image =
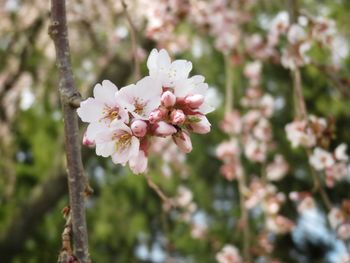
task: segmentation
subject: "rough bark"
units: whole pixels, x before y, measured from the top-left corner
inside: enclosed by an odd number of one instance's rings
[[[80,99],[80,95],[76,90],[71,67],[67,25],[66,20],[66,13],[65,0],[51,0],[51,24],[49,29],[49,33],[54,42],[56,51],[56,60],[59,71],[59,90],[62,107],[65,133],[65,147],[67,160],[68,176],[68,183],[70,204],[72,221],[74,254],[81,263],[85,263],[90,262],[88,250],[88,240],[84,202],[85,196],[86,180],[84,174],[81,155],[81,143],[78,131],[78,120],[76,112],[76,108],[79,104]]]

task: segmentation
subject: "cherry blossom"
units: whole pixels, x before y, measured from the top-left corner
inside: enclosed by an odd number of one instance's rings
[[[243,261],[240,255],[238,250],[235,246],[231,245],[225,245],[222,249],[221,251],[216,254],[216,259],[218,263],[242,263]]]
[[[106,80],[94,87],[94,98],[89,98],[82,102],[77,112],[82,121],[89,123],[84,138],[83,143],[91,147],[95,145],[96,149],[96,154],[105,157],[111,157],[114,163],[124,165],[128,162],[132,171],[136,174],[142,173],[147,170],[149,147],[150,149],[151,136],[165,137],[170,136],[181,151],[188,154],[192,149],[190,133],[206,134],[210,131],[211,125],[205,115],[215,109],[206,100],[208,84],[204,82],[204,77],[199,75],[188,78],[193,64],[185,60],[176,60],[172,62],[168,53],[163,49],[159,51],[154,48],[147,61],[149,75],[134,83],[119,89],[111,82]]]
[[[312,155],[310,157],[310,163],[316,170],[320,171],[325,169],[331,167],[334,163],[335,162],[333,157],[332,154],[325,150],[317,147],[314,151]]]

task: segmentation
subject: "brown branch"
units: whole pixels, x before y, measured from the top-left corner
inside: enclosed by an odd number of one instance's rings
[[[296,117],[299,119],[307,119],[307,111],[305,103],[305,100],[303,95],[302,86],[301,76],[299,68],[295,68],[291,73],[292,74],[293,84],[294,95],[295,103]]]
[[[164,193],[160,188],[152,179],[149,175],[145,175],[146,180],[148,185],[160,198],[163,202],[167,204],[171,207],[176,207],[176,206],[172,200],[164,194]]]
[[[122,4],[124,12],[125,15],[129,24],[130,29],[130,33],[132,46],[132,50],[134,62],[134,67],[135,81],[137,81],[139,80],[141,76],[140,69],[140,64],[138,56],[137,47],[137,33],[136,35],[137,30],[133,22],[127,9],[127,5],[124,0],[122,0]]]
[[[59,90],[62,107],[65,132],[65,147],[67,158],[69,196],[72,220],[73,237],[74,245],[74,254],[81,263],[86,263],[90,262],[88,247],[88,238],[86,222],[85,207],[85,195],[86,181],[83,168],[81,154],[81,148],[78,125],[78,120],[75,108],[71,104],[72,98],[80,97],[76,89],[71,68],[70,53],[68,38],[68,31],[66,21],[66,11],[65,0],[51,0],[51,24],[49,28],[49,33],[54,42],[56,51],[56,60],[59,71]]]
[[[225,102],[225,113],[228,113],[233,110],[234,104],[234,99],[233,82],[232,69],[230,59],[228,55],[225,55],[224,60],[225,58],[225,79],[226,77],[225,84],[225,97],[226,95]]]

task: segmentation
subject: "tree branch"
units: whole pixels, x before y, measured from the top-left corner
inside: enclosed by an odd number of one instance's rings
[[[84,204],[86,181],[83,168],[81,154],[81,143],[79,138],[78,121],[76,111],[72,104],[76,97],[80,96],[75,87],[70,60],[70,52],[68,38],[68,33],[66,21],[66,13],[65,0],[51,0],[51,24],[49,28],[49,33],[54,42],[56,51],[56,60],[59,71],[59,92],[62,105],[65,133],[65,148],[67,157],[69,194],[72,222],[74,249],[74,254],[81,263],[86,263],[90,262],[88,247],[88,239],[86,221],[85,208]]]
[[[122,0],[122,4],[124,12],[125,15],[129,24],[130,30],[131,42],[132,46],[132,50],[134,61],[134,71],[135,81],[138,81],[140,78],[141,77],[140,72],[140,64],[137,52],[137,37],[136,33],[137,31],[135,26],[129,14],[127,9],[127,5],[124,0]]]

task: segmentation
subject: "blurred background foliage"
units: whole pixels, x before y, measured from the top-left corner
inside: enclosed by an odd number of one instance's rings
[[[49,19],[49,2],[36,0],[5,0],[0,3],[0,158],[0,262],[55,262],[61,245],[61,235],[65,222],[60,211],[68,204],[63,139],[63,125],[57,88],[57,72],[54,61],[55,55],[52,42],[47,34]],[[209,115],[213,131],[205,136],[192,136],[194,149],[186,158],[186,166],[174,169],[170,177],[164,177],[161,167],[163,162],[159,155],[152,156],[150,175],[168,196],[174,196],[179,185],[185,185],[193,191],[194,200],[202,214],[206,215],[209,233],[205,239],[192,239],[190,226],[163,211],[161,199],[148,187],[145,177],[133,175],[128,169],[113,165],[111,160],[95,156],[93,149],[83,148],[84,165],[94,191],[87,203],[87,211],[90,251],[93,262],[165,262],[164,255],[170,255],[179,262],[214,262],[216,252],[226,243],[240,244],[241,233],[237,227],[239,208],[236,183],[226,181],[219,173],[220,161],[216,159],[214,152],[217,144],[227,138],[217,127],[224,113],[222,102],[216,111]],[[105,79],[109,79],[121,87],[133,81],[131,45],[126,20],[119,1],[101,1],[81,0],[68,2],[69,28],[73,69],[77,86],[85,98],[91,93],[93,85]],[[263,86],[271,94],[282,101],[282,107],[277,110],[272,120],[278,148],[288,161],[291,167],[289,174],[277,184],[279,189],[285,193],[310,189],[312,183],[309,176],[292,176],[300,169],[306,171],[307,158],[303,151],[291,149],[285,137],[284,126],[293,119],[292,86],[289,72],[278,65],[264,65],[263,76]],[[304,92],[309,112],[321,116],[336,118],[337,135],[335,145],[341,142],[350,142],[350,109],[349,97],[339,92],[332,81],[316,68],[310,65],[303,68]],[[194,55],[194,45],[175,56],[193,61],[194,72],[205,76],[209,85],[215,87],[221,98],[224,94],[225,74],[223,55],[213,49],[212,40],[205,32],[200,32],[184,19],[176,30],[188,33],[191,39],[200,39],[204,51],[200,57]],[[284,262],[328,262],[316,255],[315,251],[326,253],[334,244],[323,241],[312,243],[306,235],[301,249],[290,234],[278,237],[277,248],[274,253]],[[298,4],[312,14],[326,13],[336,21],[339,31],[346,39],[350,40],[350,0],[303,0]],[[287,3],[277,0],[260,0],[253,11],[256,16],[271,18],[278,12],[287,8]],[[328,193],[334,202],[349,197],[348,181],[338,185]],[[148,52],[156,45],[139,30],[138,34],[139,44]],[[235,86],[237,94],[243,94],[245,86],[241,71],[237,70]],[[285,215],[296,220],[298,216],[292,203],[287,202],[282,211]],[[342,77],[349,77],[349,58],[341,71]],[[252,23],[246,31],[262,31],[257,24]],[[253,218],[251,224],[257,228],[259,218]],[[257,167],[247,165],[247,169],[254,173]],[[130,10],[142,29],[142,22]],[[147,73],[146,64],[142,63],[142,72]],[[322,53],[313,55],[322,60]]]

